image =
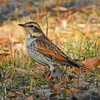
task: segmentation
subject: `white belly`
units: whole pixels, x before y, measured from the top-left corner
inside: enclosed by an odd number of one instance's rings
[[[35,41],[37,40],[35,39],[30,39],[29,41],[29,38],[26,42],[27,50],[30,57],[37,62],[40,63],[47,65],[52,65],[52,63],[51,59],[38,52],[36,46],[37,48]]]

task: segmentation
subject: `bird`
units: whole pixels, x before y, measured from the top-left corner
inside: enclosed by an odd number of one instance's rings
[[[19,26],[23,27],[25,31],[26,35],[26,45],[27,51],[29,55],[33,60],[42,65],[47,66],[49,67],[50,71],[48,78],[49,77],[59,76],[59,72],[58,72],[54,70],[60,66],[66,66],[66,67],[68,66],[80,68],[83,67],[83,64],[79,62],[77,62],[70,57],[68,56],[55,44],[46,36],[40,26],[37,22],[29,21],[31,22],[27,22],[23,24],[19,24]],[[53,72],[57,72],[56,74]]]

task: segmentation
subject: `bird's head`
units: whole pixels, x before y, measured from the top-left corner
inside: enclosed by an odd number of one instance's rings
[[[20,24],[18,25],[22,27],[25,29],[26,33],[26,35],[29,35],[33,37],[37,37],[41,35],[43,33],[41,28],[39,24],[35,22],[26,22],[28,23]]]

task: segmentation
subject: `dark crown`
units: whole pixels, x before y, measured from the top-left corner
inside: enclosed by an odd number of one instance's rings
[[[42,30],[40,26],[37,22],[28,22],[24,24],[18,24],[21,26],[25,28],[33,28],[31,29],[35,32],[42,32]]]

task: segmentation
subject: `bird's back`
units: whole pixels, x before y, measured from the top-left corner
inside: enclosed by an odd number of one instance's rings
[[[37,48],[38,52],[39,52],[47,57],[51,59],[54,64],[57,63],[59,63],[61,65],[66,65],[67,67],[67,65],[71,66],[80,67],[84,65],[73,60],[69,57],[58,47],[53,43],[44,35],[43,35],[36,40],[36,41],[38,48],[37,46],[38,50]]]

